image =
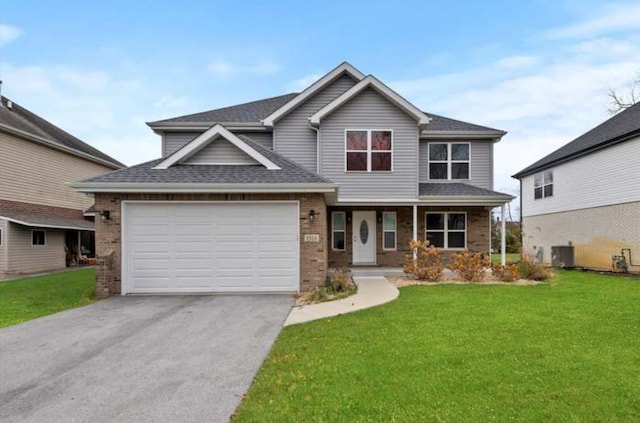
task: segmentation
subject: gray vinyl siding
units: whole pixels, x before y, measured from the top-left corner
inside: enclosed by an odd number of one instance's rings
[[[7,223],[5,220],[0,220],[0,278],[6,270],[7,254],[8,249],[7,246],[7,229],[6,231]]]
[[[420,182],[440,183],[455,182],[461,182],[487,189],[493,189],[493,142],[482,140],[469,140],[470,146],[470,180],[456,180],[452,181],[440,180],[429,180],[428,175],[428,142],[438,143],[459,142],[466,142],[462,140],[456,140],[420,139],[419,166],[419,174]]]
[[[418,127],[416,120],[394,105],[372,89],[366,89],[343,106],[321,121],[320,130],[321,141],[320,174],[325,177],[339,184],[339,200],[352,199],[413,199],[417,197],[417,179]],[[393,172],[345,172],[345,129],[393,129]]]
[[[162,157],[165,157],[173,153],[191,141],[203,132],[165,132],[162,136]]]
[[[315,131],[309,128],[308,118],[321,108],[350,88],[357,82],[348,75],[343,75],[281,119],[274,126],[274,150],[311,171],[317,172],[317,136]]]
[[[173,153],[191,141],[203,132],[167,132],[162,134],[162,157],[165,157]],[[260,144],[268,148],[272,148],[273,144],[273,134],[269,132],[258,132],[232,131],[237,135],[245,135],[250,138],[255,142]]]
[[[220,137],[219,137],[197,152],[183,163],[188,164],[218,164],[249,165],[258,164],[254,159],[230,142]]]
[[[8,245],[10,245],[8,257],[8,272],[13,274],[26,273],[30,273],[64,268],[66,264],[65,260],[64,237],[65,232],[61,230],[45,229],[46,233],[46,245],[42,246],[31,246],[31,232],[32,228],[16,224],[9,223],[9,227]]]

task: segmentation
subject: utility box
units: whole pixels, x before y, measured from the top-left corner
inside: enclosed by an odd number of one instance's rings
[[[551,246],[551,258],[552,266],[556,267],[567,268],[571,268],[575,267],[575,251],[573,246],[570,245],[566,246]]]

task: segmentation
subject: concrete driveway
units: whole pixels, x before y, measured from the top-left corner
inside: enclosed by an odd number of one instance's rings
[[[226,422],[241,400],[280,330],[293,304],[292,297],[280,295],[249,295],[245,296],[194,296],[116,297],[85,307],[60,313],[0,330],[0,422]]]

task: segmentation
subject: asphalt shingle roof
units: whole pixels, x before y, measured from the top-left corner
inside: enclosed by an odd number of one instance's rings
[[[0,219],[2,218],[26,223],[29,227],[49,227],[75,229],[86,230],[94,230],[94,222],[83,219],[77,219],[31,213],[24,212],[0,210]]]
[[[492,196],[490,197],[502,196],[506,198],[513,198],[512,196],[502,193],[474,186],[462,183],[419,183],[419,195],[422,196]]]
[[[186,165],[180,164],[172,166],[167,169],[152,169],[164,159],[158,159],[142,164],[101,175],[82,181],[82,183],[131,183],[135,184],[146,183],[164,183],[171,184],[178,183],[187,184],[236,183],[240,184],[247,183],[331,183],[331,182],[303,168],[289,160],[255,142],[248,137],[240,135],[239,137],[253,148],[280,167],[280,170],[269,170],[261,165],[217,165],[213,166],[199,165]]]
[[[216,123],[234,122],[243,123],[251,122],[258,123],[269,115],[283,106],[298,95],[298,93],[290,93],[284,95],[232,106],[207,111],[199,113],[191,114],[149,123],[149,125],[175,123],[204,123],[212,125]],[[486,131],[495,132],[499,130],[462,121],[453,119],[431,113],[423,112],[433,119],[427,126],[426,130],[443,131]]]
[[[0,108],[0,123],[13,128],[48,140],[52,142],[112,163],[118,166],[124,167],[125,165],[106,154],[86,143],[49,122],[9,99],[3,96],[0,100],[3,104]],[[12,102],[11,110],[7,106],[8,101]]]
[[[629,135],[636,133],[640,133],[640,102],[614,116],[558,149],[517,173],[512,177],[520,178],[544,169],[560,162],[566,161],[597,149],[612,145]]]

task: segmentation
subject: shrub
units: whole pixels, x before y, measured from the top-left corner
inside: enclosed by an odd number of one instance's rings
[[[331,273],[322,286],[315,288],[312,292],[301,295],[297,302],[300,304],[308,304],[319,303],[344,298],[355,293],[357,288],[351,277],[348,269],[337,269]]]
[[[466,281],[477,282],[484,281],[486,274],[486,269],[491,266],[489,257],[480,253],[470,253],[465,249],[463,252],[453,255],[453,261],[452,270],[456,271],[461,278]]]
[[[327,292],[332,293],[342,293],[347,292],[356,287],[350,277],[350,273],[348,269],[343,268],[339,268],[334,271],[326,280],[324,286]]]
[[[539,263],[536,263],[534,257],[529,254],[524,254],[522,257],[519,268],[520,277],[528,280],[543,281],[547,280],[553,276],[553,273],[551,269]]]
[[[441,253],[438,248],[429,245],[429,241],[412,240],[409,244],[411,252],[405,255],[405,260],[403,269],[404,273],[416,279],[423,281],[430,281],[434,282],[442,279],[444,267],[441,258]],[[414,258],[413,253],[414,249],[416,252],[416,257]]]
[[[518,264],[508,264],[504,266],[496,264],[492,266],[492,274],[494,278],[500,281],[509,282],[517,281],[520,277],[520,272]]]

